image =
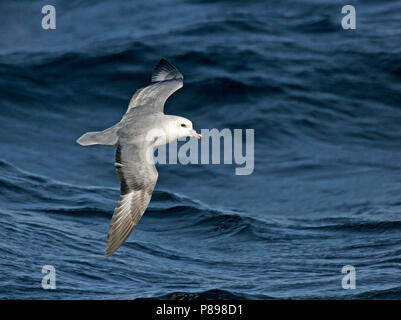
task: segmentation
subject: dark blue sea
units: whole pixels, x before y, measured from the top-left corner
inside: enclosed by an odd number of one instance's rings
[[[128,299],[145,298],[192,299],[401,299],[401,2],[377,0],[349,1],[327,0],[233,1],[191,0],[122,1],[32,1],[0,1],[0,299]],[[85,132],[102,130],[120,121],[135,90],[148,84],[153,67],[162,58],[166,58],[184,74],[184,86],[168,100],[164,111],[191,119],[196,129],[255,129],[254,172],[250,175],[235,175],[235,165],[158,165],[159,179],[148,210],[124,245],[109,258],[103,257],[110,220],[119,195],[119,181],[114,165],[115,148],[102,146],[82,147],[74,141]],[[43,30],[41,7],[50,3],[56,7],[56,30]],[[343,30],[341,8],[349,3],[356,8],[356,30]],[[53,265],[56,271],[56,289],[42,289],[43,265]],[[356,273],[356,288],[347,290],[342,287],[344,265],[354,266]]]

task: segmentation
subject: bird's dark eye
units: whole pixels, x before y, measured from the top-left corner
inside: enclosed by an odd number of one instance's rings
[[[186,127],[186,124],[181,124],[181,127]]]

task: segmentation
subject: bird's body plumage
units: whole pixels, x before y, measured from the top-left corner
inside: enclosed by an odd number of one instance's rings
[[[138,223],[147,208],[157,181],[158,175],[153,159],[153,148],[185,136],[201,137],[192,128],[192,124],[188,119],[164,114],[164,105],[168,97],[183,86],[183,75],[173,66],[162,58],[156,66],[152,74],[152,81],[150,85],[136,91],[131,100],[127,110],[119,123],[101,132],[89,132],[80,137],[77,142],[84,146],[97,144],[117,146],[115,164],[120,179],[120,187],[121,193],[110,224],[105,255],[109,256],[121,246]]]

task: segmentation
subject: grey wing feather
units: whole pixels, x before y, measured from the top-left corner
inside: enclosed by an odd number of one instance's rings
[[[143,215],[150,201],[158,176],[157,171],[154,164],[148,163],[145,158],[146,147],[133,144],[119,144],[117,148],[115,165],[119,174],[121,185],[121,194],[113,215],[110,226],[107,240],[105,256],[108,257],[113,253],[124,243]]]
[[[166,101],[172,94],[183,86],[183,75],[172,65],[164,59],[161,59],[156,66],[152,74],[151,85],[137,90],[131,99],[126,114],[127,117],[134,109],[138,110],[143,108],[142,112],[151,113],[164,112],[164,105]]]

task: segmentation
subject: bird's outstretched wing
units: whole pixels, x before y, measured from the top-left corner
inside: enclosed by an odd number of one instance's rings
[[[171,64],[166,59],[161,59],[156,66],[153,71],[151,79],[151,84],[148,86],[137,90],[131,99],[125,117],[139,107],[143,107],[142,113],[153,113],[164,112],[164,105],[166,101],[172,94],[183,86],[183,75]]]
[[[125,241],[140,220],[146,209],[150,201],[158,176],[155,166],[146,159],[146,150],[145,146],[136,144],[119,144],[117,147],[115,164],[120,178],[121,186],[121,194],[113,215],[110,226],[108,236],[105,255],[107,257],[117,250]]]

